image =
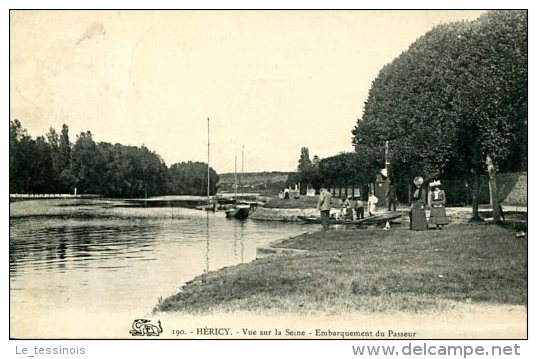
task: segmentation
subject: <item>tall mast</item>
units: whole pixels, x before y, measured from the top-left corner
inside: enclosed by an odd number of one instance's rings
[[[242,161],[241,176],[242,180],[244,177],[244,144],[242,147]],[[241,194],[244,200],[244,193],[243,188],[244,184],[244,180],[240,181],[242,182],[241,190]]]
[[[236,202],[237,200],[237,188],[238,184],[237,177],[237,156],[235,156],[235,167],[234,184],[234,198]]]
[[[208,137],[207,143],[208,153],[207,172],[207,204],[210,204],[210,139],[209,116],[207,119],[207,124],[208,134],[207,139]]]

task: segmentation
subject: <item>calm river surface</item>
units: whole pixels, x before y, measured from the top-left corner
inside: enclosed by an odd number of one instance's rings
[[[173,202],[161,201],[149,207],[142,202],[102,200],[41,200],[14,202],[10,204],[10,295],[12,335],[33,337],[45,334],[31,332],[37,322],[57,321],[58,316],[76,316],[79,327],[94,317],[103,318],[121,312],[134,316],[140,316],[151,312],[159,297],[166,297],[175,293],[184,283],[205,272],[250,261],[255,258],[257,246],[282,238],[293,236],[311,230],[311,226],[296,224],[247,220],[243,222],[225,218],[224,212],[210,213],[174,206]]]

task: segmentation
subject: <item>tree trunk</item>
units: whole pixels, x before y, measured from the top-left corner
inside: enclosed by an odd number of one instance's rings
[[[465,205],[469,205],[472,204],[471,199],[471,190],[468,190],[469,185],[465,180],[465,189],[466,187],[465,196]]]
[[[497,170],[495,166],[491,157],[487,154],[486,161],[487,167],[487,171],[489,176],[489,180],[490,202],[492,207],[493,213],[493,221],[497,224],[501,222],[500,217],[500,208],[498,199],[498,195],[496,181],[496,174]]]
[[[480,180],[478,172],[476,169],[472,169],[473,176],[472,193],[472,216],[470,220],[471,222],[474,221],[480,221],[479,214],[478,216],[479,198]]]

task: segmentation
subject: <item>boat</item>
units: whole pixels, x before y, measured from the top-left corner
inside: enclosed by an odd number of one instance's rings
[[[199,210],[214,211],[216,210],[216,204],[212,203],[214,204],[205,204],[197,205],[195,208]]]
[[[243,220],[247,218],[249,216],[250,210],[250,206],[248,205],[236,205],[235,207],[230,209],[226,210],[226,217],[229,218],[234,218],[239,220]]]
[[[377,215],[362,219],[358,220],[341,219],[329,218],[329,224],[359,225],[365,226],[370,225],[375,225],[384,224],[387,222],[391,222],[401,217],[402,217],[402,213],[389,213],[385,214]],[[322,224],[322,219],[318,217],[298,216],[296,217],[304,222],[309,223]]]
[[[252,206],[252,205],[247,203],[243,203],[237,200],[237,160],[235,156],[235,205],[232,207],[226,210],[226,218],[234,218],[240,220],[244,220],[249,216]],[[242,174],[244,170],[244,147],[243,145],[242,154]],[[244,198],[244,193],[241,197]],[[241,186],[241,192],[242,190],[242,184]]]

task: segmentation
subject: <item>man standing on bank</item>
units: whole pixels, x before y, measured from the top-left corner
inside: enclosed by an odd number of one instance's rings
[[[356,198],[356,218],[357,220],[364,219],[364,201],[361,200],[361,196],[359,194]]]
[[[395,186],[392,184],[390,184],[389,187],[387,195],[388,207],[388,211],[391,211],[392,204],[393,206],[393,211],[396,211],[396,205],[397,199]]]
[[[326,230],[329,228],[329,223],[331,204],[331,195],[329,191],[327,191],[325,187],[321,187],[320,192],[317,208],[320,212],[323,229]]]

